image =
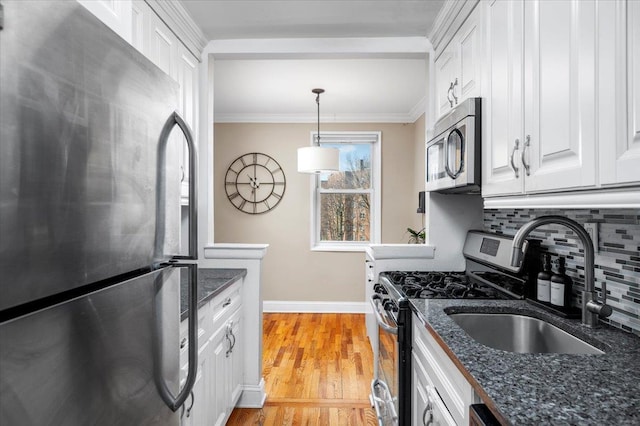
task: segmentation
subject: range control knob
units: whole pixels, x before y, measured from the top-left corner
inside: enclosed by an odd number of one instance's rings
[[[380,294],[387,294],[387,292],[385,288],[380,284],[375,284],[373,287],[374,292]]]

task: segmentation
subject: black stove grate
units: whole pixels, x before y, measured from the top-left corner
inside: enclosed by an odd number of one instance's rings
[[[462,272],[440,272],[430,271],[426,272],[418,271],[394,271],[384,273],[388,280],[408,298],[431,299],[504,299],[508,297],[498,290],[490,286],[469,280],[469,277]]]

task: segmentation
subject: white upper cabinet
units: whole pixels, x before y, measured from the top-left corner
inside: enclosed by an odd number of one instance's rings
[[[127,42],[131,42],[131,27],[132,13],[131,0],[76,0],[82,5]]]
[[[444,115],[453,107],[465,99],[479,95],[481,37],[480,22],[481,8],[476,7],[453,37],[447,46],[438,57],[435,62],[436,97],[437,117]]]
[[[640,205],[637,187],[640,182],[640,26],[640,1],[574,0],[487,0],[483,3],[486,58],[483,68],[482,88],[483,98],[482,193],[487,207],[574,206],[597,205],[603,207]],[[626,192],[599,191],[581,192],[566,199],[567,191],[626,187],[630,187]],[[490,198],[496,196],[524,194],[536,196],[532,198]],[[546,194],[562,192],[559,199]]]
[[[524,188],[524,181],[521,177],[522,169],[520,158],[523,141],[523,124],[524,116],[522,74],[523,54],[523,1],[506,1],[494,0],[486,3],[485,17],[486,43],[486,74],[483,78],[482,133],[482,189],[483,195],[508,194],[520,194]]]
[[[598,32],[598,49],[605,57],[598,61],[598,71],[599,159],[600,181],[603,186],[640,183],[640,25],[640,1],[622,1],[612,2],[600,1],[598,11],[598,26],[607,30]]]
[[[526,192],[534,192],[561,189],[592,187],[596,184],[596,174],[595,67],[596,2],[567,0],[557,1],[529,0],[524,2],[524,85],[525,131],[521,157]]]
[[[178,81],[178,64],[177,62],[179,41],[166,24],[155,14],[151,14],[150,19],[150,42],[149,51],[146,55],[161,69],[175,80]]]

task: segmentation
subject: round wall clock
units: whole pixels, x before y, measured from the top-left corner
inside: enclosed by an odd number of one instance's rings
[[[225,191],[230,202],[239,210],[249,214],[257,214],[264,213],[274,208],[281,200],[285,192],[286,182],[284,173],[278,162],[268,155],[261,153],[247,153],[234,160],[227,170],[225,178]]]

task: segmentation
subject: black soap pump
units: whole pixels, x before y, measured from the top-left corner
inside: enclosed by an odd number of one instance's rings
[[[570,277],[565,274],[565,258],[559,256],[558,261],[558,271],[552,275],[550,281],[550,300],[551,304],[560,308],[563,310],[568,310],[570,306],[570,300],[572,281]]]
[[[543,270],[538,273],[537,278],[537,292],[536,297],[538,301],[545,303],[550,303],[550,290],[551,268],[551,256],[546,252],[543,256]]]

